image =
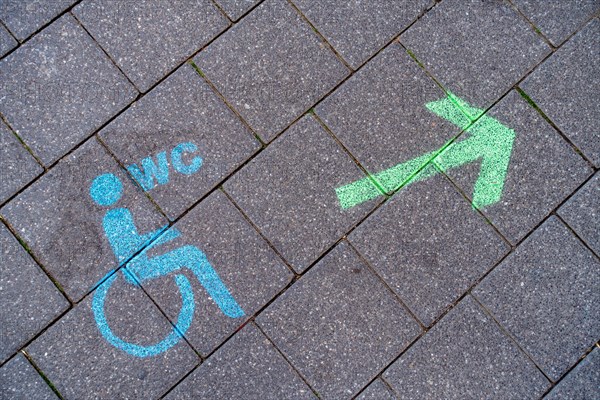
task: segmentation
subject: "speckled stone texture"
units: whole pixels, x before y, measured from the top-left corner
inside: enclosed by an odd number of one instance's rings
[[[165,398],[170,400],[181,399],[207,400],[218,399],[263,399],[267,400],[316,399],[313,393],[270,342],[251,322],[191,374]]]
[[[550,52],[550,48],[534,31],[530,25],[504,0],[491,1],[471,0],[449,0],[440,3],[400,36],[400,40],[433,75],[446,88],[475,107],[487,108]]]
[[[91,289],[108,271],[116,268],[119,264],[106,238],[102,225],[103,217],[108,209],[95,204],[89,193],[91,183],[98,176],[105,173],[112,173],[118,176],[123,185],[123,198],[113,207],[126,207],[131,211],[139,233],[144,233],[157,229],[167,223],[166,218],[162,217],[152,204],[124,173],[93,137],[1,209],[0,213],[23,239],[40,262],[58,282],[72,300],[77,301]]]
[[[50,165],[84,139],[134,99],[137,93],[97,45],[70,15],[65,15],[27,43],[0,61],[0,79],[3,83],[0,87],[0,111],[11,126],[45,165]]]
[[[0,4],[0,19],[16,37],[20,41],[22,41],[38,30],[76,2],[78,0],[3,0]]]
[[[264,141],[269,141],[306,111],[346,76],[349,71],[301,18],[293,7],[284,0],[267,0],[239,23],[200,53],[194,60],[200,69]]]
[[[5,364],[0,369],[0,398],[4,399],[19,400],[58,400],[57,396],[34,368],[26,359],[22,354],[18,355]]]
[[[523,89],[541,109],[573,142],[596,166],[600,166],[600,134],[598,128],[598,116],[600,112],[600,48],[600,23],[599,19],[595,19],[574,36],[530,75],[522,84]]]
[[[389,387],[380,379],[377,379],[366,388],[356,399],[359,400],[397,400],[397,397],[391,392]]]
[[[112,0],[85,0],[73,9],[77,17],[122,70],[141,91],[145,92],[159,80],[228,27],[228,21],[210,0],[183,1],[179,0],[140,0],[134,1]]]
[[[217,3],[223,10],[228,16],[228,17],[234,21],[236,21],[252,7],[260,2],[260,0],[216,0]]]
[[[400,354],[420,332],[420,327],[386,286],[363,262],[356,253],[346,242],[342,242],[258,317],[257,321],[274,343],[306,379],[322,399],[332,399],[349,398],[354,395]]]
[[[0,24],[0,57],[2,57],[11,50],[16,47],[18,43],[12,35],[8,32],[4,26]]]
[[[403,399],[463,399],[467,398],[506,399],[520,399],[539,398],[549,386],[549,382],[535,366],[500,329],[494,321],[476,303],[471,297],[467,296],[434,327],[385,372],[383,377]]]
[[[489,310],[551,379],[557,380],[599,339],[600,319],[600,278],[598,274],[600,262],[556,217],[551,217],[530,236],[489,275],[475,289],[473,293]]]
[[[594,399],[600,397],[600,351],[596,346],[593,351],[583,360],[562,380],[558,384],[544,399],[549,400],[561,400],[565,399],[574,400],[581,400]]]

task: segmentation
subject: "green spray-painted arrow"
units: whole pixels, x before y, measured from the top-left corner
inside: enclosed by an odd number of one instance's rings
[[[480,172],[474,188],[473,205],[478,208],[484,207],[495,203],[501,198],[515,136],[515,132],[493,118],[483,114],[483,110],[471,106],[450,93],[446,98],[426,104],[427,108],[437,115],[451,122],[467,132],[467,137],[447,144],[435,151],[427,153],[368,177],[340,187],[336,191],[341,207],[346,209],[387,193],[391,193],[408,184],[423,180],[443,171],[459,167],[465,164],[481,160]],[[472,123],[479,116],[478,120]]]

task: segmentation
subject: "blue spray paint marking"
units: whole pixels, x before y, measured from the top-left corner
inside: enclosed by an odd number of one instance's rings
[[[179,172],[186,175],[190,175],[193,174],[199,170],[203,162],[201,156],[195,156],[190,164],[184,164],[181,158],[183,153],[186,152],[192,153],[198,150],[196,145],[190,142],[178,144],[172,151],[171,154],[171,158],[174,168]]]

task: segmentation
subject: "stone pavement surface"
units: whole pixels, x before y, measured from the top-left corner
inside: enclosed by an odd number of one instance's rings
[[[600,3],[596,0],[400,0],[1,0],[0,5],[0,399],[584,399],[600,399],[600,29]]]

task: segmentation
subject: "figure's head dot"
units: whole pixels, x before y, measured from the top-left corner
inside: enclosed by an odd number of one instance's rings
[[[108,173],[96,177],[92,183],[90,189],[90,194],[93,200],[98,204],[104,206],[109,206],[117,202],[121,198],[123,189],[120,179],[113,174]]]

